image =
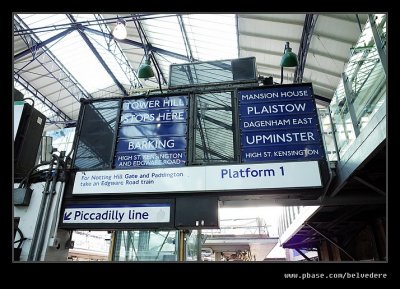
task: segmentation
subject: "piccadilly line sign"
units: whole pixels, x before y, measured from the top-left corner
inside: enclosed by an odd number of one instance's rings
[[[76,205],[66,207],[63,216],[63,224],[75,224],[79,223],[83,224],[98,223],[155,223],[163,223],[170,222],[170,205],[166,204],[113,204],[101,205],[92,204],[88,205]]]
[[[243,162],[289,161],[302,160],[300,161],[315,160],[323,160],[325,156],[318,117],[313,96],[311,84],[308,86],[303,85],[299,86],[260,88],[249,90],[244,90],[238,91],[239,103],[239,112],[241,139],[241,157]]]

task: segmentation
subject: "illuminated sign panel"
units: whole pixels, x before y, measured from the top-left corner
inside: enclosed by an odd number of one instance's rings
[[[321,181],[318,163],[317,161],[298,162],[292,162],[231,165],[221,165],[194,167],[156,168],[149,168],[133,170],[83,171],[77,172],[73,189],[73,195],[126,194],[134,194],[168,192],[199,192],[229,190],[246,190],[287,188],[320,187]]]
[[[187,118],[188,96],[170,96],[168,97],[156,97],[124,100],[120,120],[120,124],[114,162],[116,168],[132,168],[143,167],[172,166],[184,166],[186,161],[186,144]]]
[[[170,211],[171,209],[169,204],[110,204],[106,205],[102,204],[90,204],[88,205],[75,205],[65,208],[62,220],[63,224],[96,224],[103,223],[107,224],[122,223],[128,224],[137,223],[163,223],[170,222]]]
[[[311,160],[320,160],[325,158],[322,140],[316,108],[311,85],[307,86],[300,86],[274,87],[238,91],[241,139],[241,154],[243,162],[287,161],[300,160],[304,161]]]

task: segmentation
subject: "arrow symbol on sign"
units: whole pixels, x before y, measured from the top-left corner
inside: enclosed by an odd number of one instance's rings
[[[71,217],[70,217],[72,213],[73,212],[67,213],[65,212],[64,216],[64,220],[71,220]]]

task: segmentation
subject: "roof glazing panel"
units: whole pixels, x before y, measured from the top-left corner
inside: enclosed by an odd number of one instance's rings
[[[200,61],[228,59],[238,57],[237,35],[236,26],[236,18],[234,14],[192,14],[188,15],[182,15],[192,52],[194,58]]]

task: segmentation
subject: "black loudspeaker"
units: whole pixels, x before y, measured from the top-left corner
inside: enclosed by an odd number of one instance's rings
[[[20,121],[14,143],[14,181],[19,181],[25,177],[35,164],[41,139],[45,124],[46,118],[44,115],[29,104],[25,103],[23,109]]]
[[[232,68],[233,80],[250,80],[257,81],[255,65],[255,57],[251,57],[247,58],[243,58],[235,59],[231,61]]]

